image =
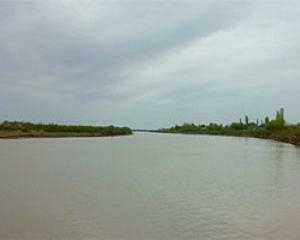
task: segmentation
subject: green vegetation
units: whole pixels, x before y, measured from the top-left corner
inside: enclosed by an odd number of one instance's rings
[[[71,125],[44,124],[40,123],[36,124],[28,122],[15,122],[5,121],[0,124],[0,138],[7,138],[30,137],[77,137],[108,136],[129,135],[133,133],[130,128],[125,127],[105,126],[107,127],[99,126],[93,126]]]
[[[300,146],[300,124],[292,125],[287,124],[284,118],[284,109],[282,108],[276,112],[276,116],[275,119],[271,120],[267,116],[264,122],[262,121],[259,125],[259,121],[253,122],[249,122],[249,117],[245,115],[245,122],[244,124],[240,118],[240,122],[234,122],[229,125],[224,125],[215,123],[211,123],[207,125],[202,124],[186,123],[182,125],[176,125],[170,128],[164,129],[160,129],[159,132],[175,133],[188,134],[205,134],[218,135],[239,136],[252,137],[272,139],[279,141],[295,144]]]

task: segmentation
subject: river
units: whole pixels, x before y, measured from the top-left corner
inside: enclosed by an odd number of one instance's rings
[[[267,140],[246,138],[197,135],[179,135],[152,133],[136,133],[131,136],[120,137],[0,140],[0,239],[27,240],[53,239],[64,240],[90,239],[111,240],[177,240],[191,239],[210,240],[296,240],[300,239],[300,149],[291,145]]]

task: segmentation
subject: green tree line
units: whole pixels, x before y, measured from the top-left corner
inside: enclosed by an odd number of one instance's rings
[[[250,122],[248,117],[246,114],[244,123],[240,118],[239,122],[234,122],[228,125],[224,125],[215,123],[210,123],[206,125],[205,124],[185,123],[182,125],[176,125],[170,128],[160,129],[160,132],[176,133],[193,134],[208,134],[221,135],[242,136],[246,136],[264,138],[269,138],[295,144],[300,145],[300,124],[287,124],[285,120],[284,113],[284,109],[282,108],[276,111],[275,119],[271,119],[267,116],[264,121],[259,122],[257,119],[256,122]]]
[[[0,131],[17,131],[25,133],[32,132],[38,132],[61,133],[93,133],[101,135],[109,135],[107,136],[116,135],[124,135],[133,134],[130,128],[126,127],[104,126],[95,126],[73,125],[60,125],[52,123],[48,124],[38,123],[25,122],[15,121],[5,121],[0,124]]]

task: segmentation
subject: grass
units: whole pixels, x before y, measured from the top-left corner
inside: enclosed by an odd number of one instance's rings
[[[201,134],[216,135],[231,136],[252,137],[257,138],[270,139],[278,141],[292,144],[300,146],[300,125],[290,125],[286,126],[276,129],[271,129],[261,128],[257,126],[252,125],[252,128],[234,128],[230,126],[223,126],[214,124],[206,126],[202,125],[189,124],[185,124],[181,126],[177,126],[165,129],[157,130],[160,132],[170,133],[193,134]]]
[[[112,136],[131,135],[132,133],[131,129],[127,127],[105,126],[95,126],[73,125],[46,124],[38,123],[38,124],[26,122],[10,122],[6,121],[0,124],[0,138],[17,138],[40,137],[91,137]]]

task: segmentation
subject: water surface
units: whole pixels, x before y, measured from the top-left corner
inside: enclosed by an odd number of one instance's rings
[[[291,145],[265,140],[228,137],[137,133],[132,136],[100,138],[32,139],[0,140],[0,239],[21,239],[25,240],[54,239],[83,239],[128,240],[153,239],[172,240],[176,239],[227,240],[253,240],[257,239],[288,240],[300,240],[300,193],[299,189],[300,177],[300,149]]]

